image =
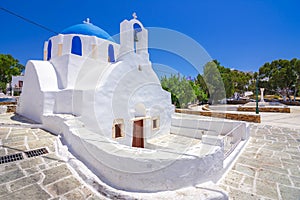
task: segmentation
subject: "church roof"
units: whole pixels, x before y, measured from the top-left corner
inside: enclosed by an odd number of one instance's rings
[[[60,33],[65,34],[80,34],[84,35],[95,36],[104,39],[113,41],[113,40],[109,34],[105,31],[97,26],[96,26],[92,24],[88,22],[84,22],[83,24],[77,24],[69,27],[65,29]]]

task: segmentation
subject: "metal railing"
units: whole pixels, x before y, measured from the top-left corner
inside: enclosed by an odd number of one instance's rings
[[[224,148],[224,159],[225,159],[233,152],[236,147],[240,142],[242,139],[242,133],[243,129],[242,125],[244,124],[240,124],[225,135],[223,136]]]

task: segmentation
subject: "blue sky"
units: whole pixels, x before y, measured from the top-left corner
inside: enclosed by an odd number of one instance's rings
[[[178,31],[190,37],[199,43],[213,59],[217,59],[223,66],[246,71],[257,71],[264,63],[277,59],[285,59],[300,58],[300,0],[212,0],[207,1],[201,0],[147,0],[115,0],[105,1],[87,0],[83,1],[75,0],[54,0],[45,2],[34,0],[29,1],[13,0],[0,1],[0,6],[12,11],[35,22],[45,26],[57,32],[61,31],[67,27],[80,23],[88,17],[90,18],[92,23],[100,27],[112,35],[119,33],[119,23],[123,20],[132,18],[132,13],[136,12],[140,21],[147,27],[162,27]],[[1,10],[0,11],[1,30],[0,35],[0,53],[13,55],[24,65],[28,59],[42,59],[43,53],[43,43],[54,34],[24,21]],[[156,51],[149,51],[152,62],[172,67],[186,75],[195,75],[191,65],[185,59]]]

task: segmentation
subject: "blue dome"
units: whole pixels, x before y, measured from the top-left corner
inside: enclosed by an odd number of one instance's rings
[[[109,41],[114,41],[108,33],[102,29],[97,26],[94,25],[90,23],[86,23],[82,24],[79,24],[71,26],[65,29],[60,33],[65,34],[81,34],[85,35],[94,36],[104,39],[111,40]]]

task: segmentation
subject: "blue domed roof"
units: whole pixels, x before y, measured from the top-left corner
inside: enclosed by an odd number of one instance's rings
[[[90,23],[82,23],[84,24],[79,24],[71,26],[65,29],[60,33],[65,34],[81,34],[86,35],[100,37],[98,38],[106,39],[112,41],[114,41],[113,40],[109,34],[105,31],[97,26],[94,25]]]

